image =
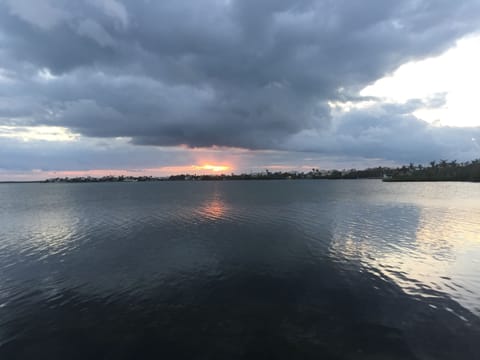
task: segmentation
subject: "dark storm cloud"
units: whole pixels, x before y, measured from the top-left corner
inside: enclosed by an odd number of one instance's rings
[[[165,166],[183,166],[195,164],[195,160],[189,152],[184,149],[171,148],[171,149],[142,146],[134,147],[120,140],[106,142],[99,140],[90,139],[71,143],[67,142],[39,141],[25,141],[17,139],[7,139],[0,137],[0,171],[23,171],[27,172],[33,169],[45,171],[77,170],[92,170],[103,169],[110,170],[141,169]]]
[[[286,148],[295,148],[299,150],[333,155],[340,154],[350,157],[375,158],[380,156],[384,159],[394,160],[400,163],[407,163],[413,161],[425,164],[434,159],[454,159],[465,161],[480,157],[480,147],[477,141],[480,137],[480,127],[461,128],[457,127],[434,126],[411,115],[411,111],[418,108],[420,104],[426,105],[441,102],[442,95],[427,101],[414,100],[401,105],[389,104],[379,104],[369,108],[353,110],[336,118],[328,131],[318,132],[307,131],[292,137],[286,145]]]
[[[302,149],[300,135],[305,132],[319,133],[318,141],[332,142],[324,134],[332,134],[332,120],[327,102],[356,95],[356,91],[407,61],[437,54],[449,47],[461,36],[479,28],[480,4],[474,0],[451,1],[415,0],[399,1],[377,0],[360,1],[212,0],[199,1],[183,0],[145,1],[93,0],[76,1],[58,0],[0,0],[0,67],[11,76],[11,80],[0,84],[0,124],[35,124],[64,126],[89,137],[130,137],[134,144],[203,147],[217,145],[261,149],[282,149],[288,144],[293,144],[289,150]],[[338,138],[351,136],[360,127],[371,129],[371,122],[383,122],[379,127],[395,133],[399,123],[396,118],[380,118],[363,114],[354,121],[346,121],[335,133]],[[319,151],[351,153],[354,149],[370,156],[375,151],[352,145],[344,147],[315,146]],[[399,158],[386,149],[386,153],[376,153],[375,157]]]

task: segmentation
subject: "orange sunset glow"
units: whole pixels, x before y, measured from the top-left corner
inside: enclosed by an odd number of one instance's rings
[[[215,173],[219,174],[235,171],[235,166],[228,164],[218,164],[211,162],[200,165],[189,165],[167,166],[151,168],[127,169],[96,169],[74,170],[52,171],[34,170],[29,173],[9,173],[8,178],[4,178],[0,168],[0,181],[5,180],[24,181],[39,180],[43,180],[51,178],[64,177],[85,177],[122,176],[155,176],[162,177],[179,174],[187,174],[198,173],[202,174]]]
[[[219,172],[223,172],[227,171],[231,169],[231,167],[227,165],[219,165],[209,164],[206,164],[202,165],[199,166],[194,164],[193,169],[197,171],[204,171]]]

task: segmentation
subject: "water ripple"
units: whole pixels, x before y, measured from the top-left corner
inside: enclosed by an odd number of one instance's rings
[[[453,350],[457,359],[472,359],[480,350],[475,340],[480,336],[480,191],[477,184],[387,184],[376,181],[312,181],[274,182],[229,182],[132,184],[0,185],[0,355],[2,359],[30,358],[37,352],[55,359],[76,357],[132,358],[131,353],[141,356],[179,354],[188,348],[203,356],[221,353],[223,358],[265,358],[265,347],[279,349],[276,358],[294,358],[302,349],[306,358],[335,358],[450,359]],[[114,356],[105,351],[113,343],[119,350]],[[153,344],[160,344],[172,353],[164,353]],[[245,350],[260,351],[258,356]]]

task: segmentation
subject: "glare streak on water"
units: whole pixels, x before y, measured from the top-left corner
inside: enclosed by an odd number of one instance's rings
[[[474,339],[480,337],[480,184],[454,183],[388,184],[377,181],[253,181],[245,182],[195,182],[115,184],[42,184],[0,186],[0,359],[30,358],[39,351],[49,358],[133,358],[157,356],[192,358],[189,348],[200,358],[293,358],[298,357],[348,359],[352,358],[431,359],[468,359],[480,349]]]

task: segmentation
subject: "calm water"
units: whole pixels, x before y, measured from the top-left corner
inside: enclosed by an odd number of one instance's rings
[[[0,184],[0,359],[281,359],[480,359],[480,184],[460,183],[387,183],[369,181],[285,181],[76,184]]]

